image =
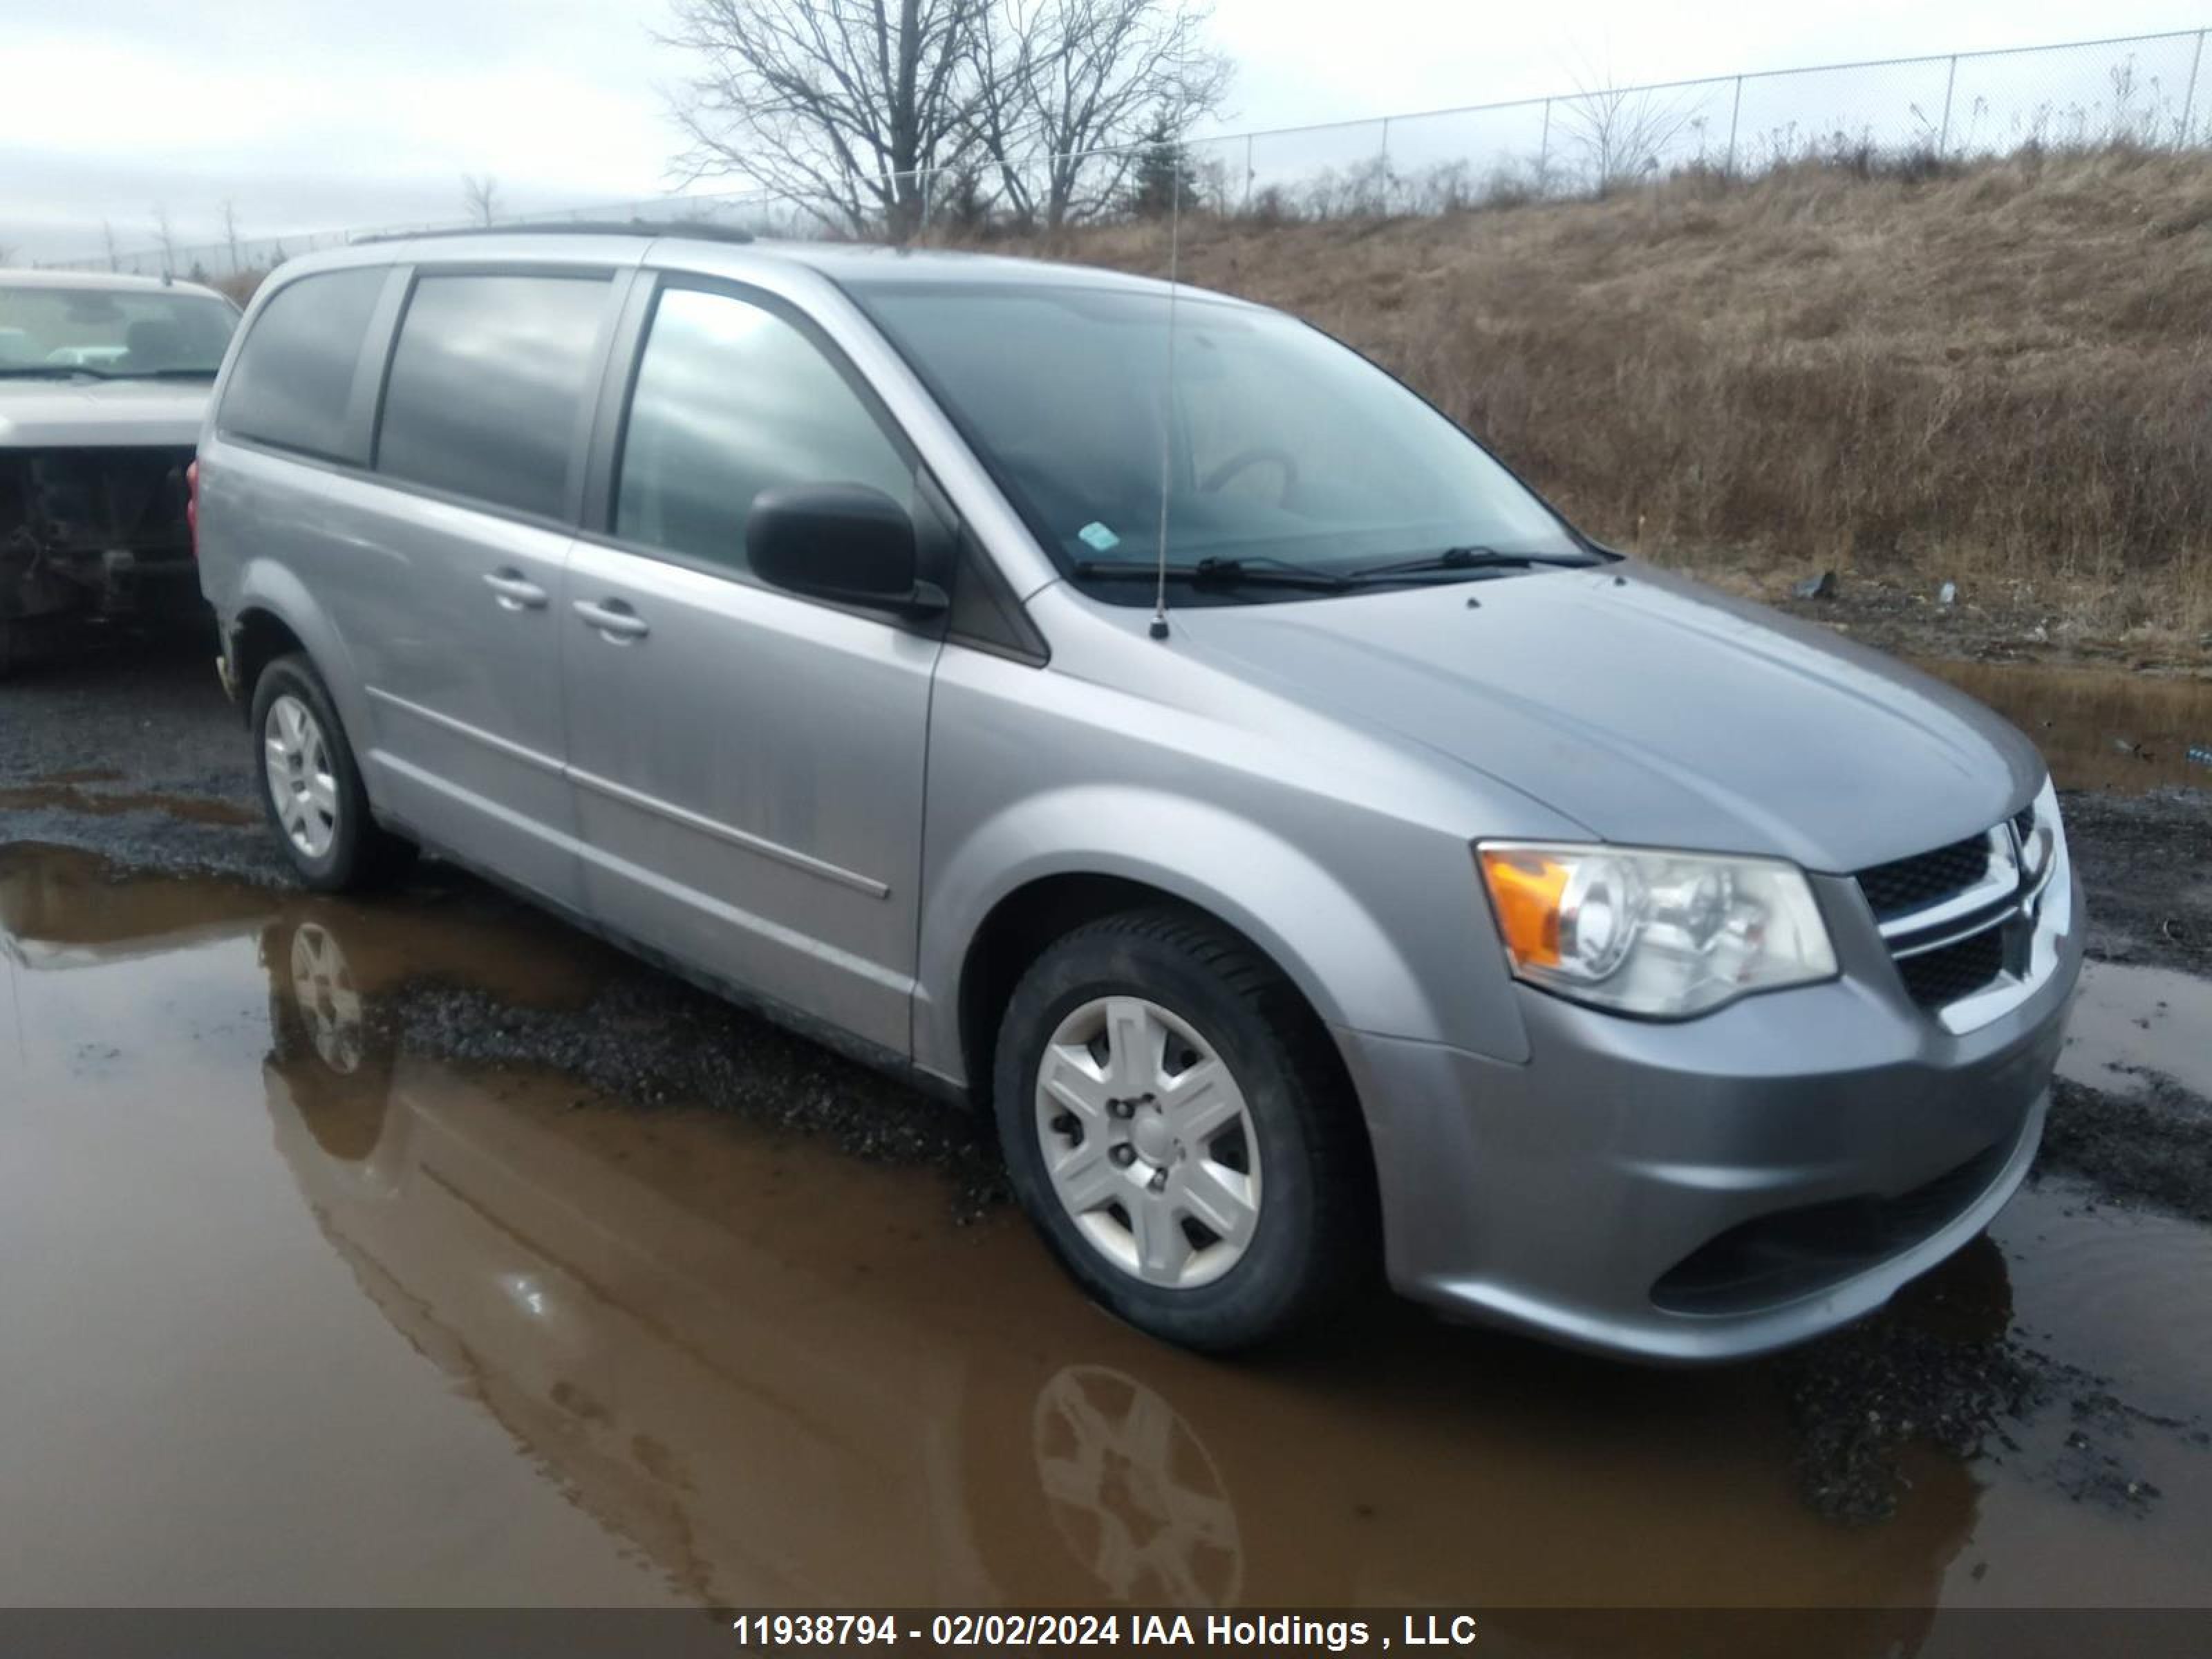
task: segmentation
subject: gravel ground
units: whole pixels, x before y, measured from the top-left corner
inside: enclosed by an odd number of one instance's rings
[[[642,966],[619,971],[581,1008],[525,1008],[478,989],[426,978],[412,981],[374,1011],[380,1035],[404,1051],[481,1065],[550,1067],[593,1090],[645,1109],[705,1101],[779,1131],[802,1133],[830,1141],[847,1154],[874,1161],[933,1166],[951,1178],[957,1220],[971,1221],[1010,1196],[994,1131],[981,1113],[959,1109],[737,1009],[716,997]]]
[[[2175,969],[2212,977],[2212,790],[2168,788],[2131,796],[2097,792],[2063,792],[2062,805],[2069,846],[2082,875],[2090,922],[2088,952],[2095,958]]]
[[[2212,1225],[2212,1103],[2164,1076],[2145,1073],[2141,1094],[2112,1094],[2059,1079],[2037,1170],[2081,1176],[2107,1200],[2150,1208]]]
[[[261,829],[191,821],[169,809],[170,801],[218,801],[254,812],[250,750],[240,718],[224,697],[214,671],[212,641],[179,635],[150,641],[118,641],[111,650],[82,659],[29,667],[0,689],[0,792],[21,791],[15,799],[0,795],[0,839],[85,847],[132,869],[167,873],[213,873],[269,885],[289,884],[289,872]],[[57,785],[80,798],[103,801],[114,810],[88,814],[38,789]]]
[[[1004,1200],[1004,1178],[988,1126],[625,958],[581,1008],[526,1007],[437,974],[434,964],[377,1001],[378,1030],[404,1049],[496,1066],[549,1066],[642,1107],[702,1100],[785,1130],[820,1135],[860,1157],[936,1166],[950,1177],[963,1219]],[[2097,1378],[2024,1345],[2004,1314],[1956,1316],[1984,1305],[1976,1276],[2003,1265],[1985,1239],[1861,1324],[1772,1364],[1795,1431],[1798,1485],[1816,1512],[1846,1524],[1880,1521],[1895,1507],[1904,1448],[1926,1443],[1957,1457],[2005,1455],[2022,1419],[2062,1401],[2071,1413],[2069,1496],[2135,1511],[2157,1497],[2111,1449],[2142,1417]],[[289,883],[252,806],[251,748],[197,641],[38,671],[0,690],[0,842],[39,842],[87,848],[131,871],[206,873],[272,887]],[[2171,790],[2142,796],[2069,793],[2069,834],[2088,891],[2093,956],[2212,974],[2212,793]],[[2160,1078],[2125,1097],[2062,1083],[2039,1170],[2086,1182],[2100,1200],[2212,1221],[2212,1106]],[[429,866],[415,879],[424,902],[449,903],[468,879]]]

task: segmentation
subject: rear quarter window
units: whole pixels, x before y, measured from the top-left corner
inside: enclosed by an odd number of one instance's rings
[[[307,276],[284,286],[263,307],[249,330],[227,385],[217,422],[222,432],[299,453],[365,465],[367,459],[365,436],[348,430],[355,378],[368,325],[388,274],[385,267],[368,267]]]
[[[391,477],[535,515],[557,518],[564,512],[568,471],[584,401],[592,384],[611,290],[608,276],[428,273],[418,279],[400,326],[388,374],[375,459],[376,470]]]

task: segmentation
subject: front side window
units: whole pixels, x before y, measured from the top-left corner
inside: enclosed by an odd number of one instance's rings
[[[1559,519],[1461,429],[1357,354],[1292,318],[1183,292],[1171,308],[1164,292],[1041,283],[939,284],[902,276],[850,284],[854,295],[933,388],[1062,570],[1157,557],[1164,510],[1170,562],[1242,562],[1333,575],[1476,547],[1565,562],[1583,556]],[[1099,593],[1108,599],[1149,605],[1151,594],[1125,586]]]
[[[569,461],[611,289],[605,276],[464,274],[422,276],[417,282],[403,319],[389,371],[374,463],[379,472],[526,513],[554,518],[564,509]]]
[[[912,507],[913,468],[836,367],[798,326],[771,310],[734,295],[673,287],[660,295],[637,374],[620,455],[613,528],[618,538],[740,569],[745,568],[744,530],[756,495],[772,486],[854,483],[875,488]]]

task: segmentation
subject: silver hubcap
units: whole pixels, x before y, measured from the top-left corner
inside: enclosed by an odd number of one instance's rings
[[[334,1073],[350,1076],[361,1067],[364,1053],[362,1005],[343,952],[327,928],[308,922],[294,932],[290,954],[290,970],[295,1002],[319,1058]]]
[[[1120,996],[1095,1000],[1070,1012],[1053,1035],[1040,1066],[1035,1105],[1037,1129],[1053,1189],[1090,1244],[1117,1267],[1148,1284],[1188,1290],[1216,1279],[1236,1265],[1250,1244],[1260,1213],[1261,1171],[1257,1136],[1243,1096],[1225,1065],[1191,1026],[1171,1012],[1143,998]]]
[[[272,701],[264,726],[265,766],[270,798],[285,835],[295,848],[313,860],[326,854],[336,836],[339,807],[337,785],[331,769],[325,736],[312,711],[299,699],[287,693]]]

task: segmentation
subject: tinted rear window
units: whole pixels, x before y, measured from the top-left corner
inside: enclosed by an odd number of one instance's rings
[[[386,268],[369,267],[309,276],[289,284],[272,296],[255,319],[227,385],[219,424],[223,431],[295,451],[362,464],[368,459],[346,430],[356,370],[372,313],[386,279]]]
[[[610,291],[606,277],[487,275],[432,276],[418,280],[401,325],[389,373],[376,456],[376,469],[398,477],[531,514],[556,517],[563,509],[569,458]]]

